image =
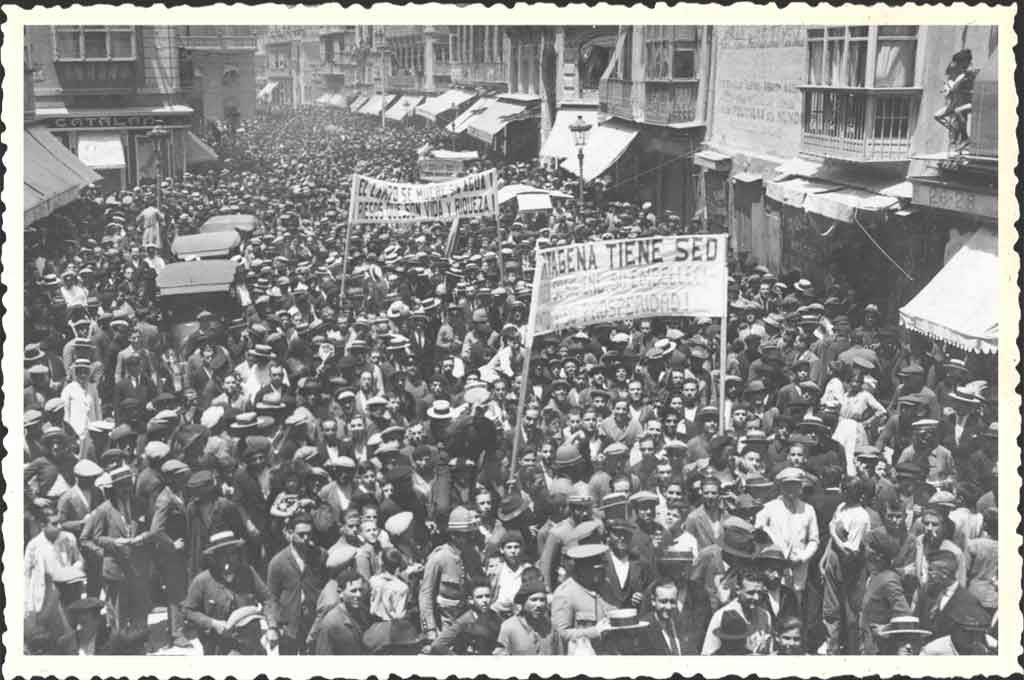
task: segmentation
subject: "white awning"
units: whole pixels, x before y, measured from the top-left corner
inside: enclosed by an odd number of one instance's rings
[[[967,351],[990,354],[998,352],[998,323],[1000,307],[1000,276],[997,234],[982,226],[953,256],[931,281],[906,305],[900,309],[900,321],[903,326],[934,339],[951,344]]]
[[[350,103],[350,111],[358,112],[361,107],[368,101],[368,97],[364,95],[359,95]]]
[[[267,82],[265,86],[261,89],[257,96],[257,100],[265,100],[269,99],[272,93],[279,83],[279,81],[274,81],[272,80]]]
[[[392,101],[392,95],[374,95],[366,102],[358,112],[364,114],[376,116],[380,116],[383,109]]]
[[[402,95],[385,113],[385,118],[394,121],[401,121],[411,114],[415,108],[423,99],[421,96],[413,95]]]
[[[341,93],[337,93],[329,96],[327,102],[330,106],[343,109],[346,108],[345,96]]]
[[[93,169],[100,170],[124,169],[126,165],[123,144],[120,135],[115,133],[89,133],[83,132],[78,134],[77,154],[80,159]]]
[[[476,95],[466,91],[455,89],[450,89],[434,97],[427,98],[423,103],[416,107],[415,114],[435,123],[438,116],[457,108]]]
[[[197,163],[218,161],[218,156],[215,150],[191,131],[186,131],[186,161],[189,165]]]
[[[580,117],[594,129],[597,125],[598,110],[594,108],[567,108],[558,110],[556,117],[548,136],[540,150],[539,157],[544,158],[563,159],[577,156],[577,150],[569,127]]]
[[[315,103],[319,105],[327,105],[331,97],[332,96],[326,93],[316,98]]]
[[[629,124],[613,120],[610,120],[594,127],[590,132],[584,151],[583,176],[584,181],[589,182],[600,176],[618,160],[637,136],[639,131]],[[577,158],[573,157],[562,162],[561,167],[574,175],[579,175],[579,167]]]
[[[518,103],[498,101],[484,112],[470,121],[467,132],[475,138],[486,143],[493,143],[494,137],[502,131],[510,123],[514,120],[521,119],[528,117],[526,106]]]
[[[553,208],[550,194],[543,192],[532,192],[528,193],[523,193],[516,195],[516,200],[519,212],[542,211],[549,211]]]
[[[804,202],[804,210],[809,213],[820,215],[824,217],[846,223],[853,223],[858,212],[880,212],[898,207],[900,201],[896,198],[849,187],[843,187],[833,191],[814,193],[808,194]]]
[[[801,178],[792,178],[787,180],[767,182],[765,188],[766,196],[781,203],[799,208],[803,208],[807,196],[822,192],[836,191],[840,185]]]
[[[87,166],[48,131],[40,127],[25,128],[24,139],[24,224],[30,224],[74,200],[83,188],[103,178]]]
[[[471,122],[478,116],[482,115],[489,107],[497,103],[497,100],[490,98],[480,98],[465,111],[456,118],[452,124],[452,128],[455,133],[459,133],[466,132]]]

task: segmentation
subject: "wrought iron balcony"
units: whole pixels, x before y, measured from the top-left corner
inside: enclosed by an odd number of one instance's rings
[[[801,152],[807,155],[856,162],[880,162],[905,160],[909,157],[911,141],[918,119],[921,91],[917,88],[872,90],[861,88],[838,88],[804,87]]]

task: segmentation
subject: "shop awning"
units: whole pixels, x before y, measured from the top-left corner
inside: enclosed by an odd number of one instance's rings
[[[393,95],[380,96],[382,95],[373,95],[360,109],[358,113],[376,116],[380,116],[382,111],[391,100]]]
[[[327,101],[328,105],[333,107],[342,109],[346,108],[346,103],[344,94],[337,93],[328,96]]]
[[[24,164],[24,223],[28,225],[75,199],[83,188],[102,179],[100,175],[86,165],[49,132],[41,127],[25,129]]]
[[[219,160],[215,150],[189,130],[186,135],[186,161],[189,165],[197,163],[210,162]]]
[[[415,109],[415,114],[435,123],[438,116],[457,108],[474,96],[472,93],[456,89],[450,89],[436,96],[428,98]]]
[[[122,169],[126,166],[123,143],[119,134],[115,133],[82,133],[78,135],[77,156],[90,167],[96,170],[105,170]]]
[[[998,351],[998,322],[1000,306],[1000,277],[997,234],[983,227],[978,229],[975,233],[918,294],[900,310],[900,321],[903,326],[934,339],[951,344],[967,351],[990,354]]]
[[[358,95],[351,103],[349,109],[354,112],[358,112],[361,107],[366,104],[369,98],[364,95]]]
[[[497,103],[497,100],[490,98],[480,98],[465,111],[456,118],[452,125],[452,130],[456,133],[467,132],[470,123],[478,116],[482,115],[489,107]]]
[[[385,113],[385,118],[394,121],[401,121],[410,115],[423,98],[415,95],[402,95]]]
[[[516,196],[517,205],[519,212],[542,211],[549,211],[553,209],[550,193],[532,192],[530,193],[522,193]]]
[[[623,154],[638,134],[638,130],[629,124],[611,120],[596,126],[591,130],[584,150],[583,179],[587,182],[592,181],[609,169]],[[562,162],[561,167],[574,175],[579,175],[579,164],[575,156]]]
[[[834,191],[840,188],[839,185],[797,177],[785,180],[767,182],[765,188],[767,197],[792,207],[803,208],[807,196],[817,193]]]
[[[558,110],[556,117],[548,136],[541,149],[539,155],[542,158],[564,159],[576,156],[577,152],[569,127],[580,117],[593,128],[597,126],[598,112],[596,108],[567,108]]]
[[[809,193],[805,199],[803,208],[806,212],[816,214],[834,220],[846,223],[854,223],[857,213],[869,213],[880,212],[898,207],[900,201],[892,196],[887,196],[849,187],[842,187],[834,191]]]
[[[317,98],[316,97],[315,103],[319,105],[328,105],[330,98],[330,94],[323,94]]]
[[[271,80],[267,82],[257,95],[257,100],[265,100],[269,99],[274,89],[278,86],[279,82]]]
[[[530,117],[527,106],[519,103],[498,101],[484,112],[470,121],[467,131],[473,137],[486,143],[493,143],[494,137],[504,130],[507,125],[515,120],[519,120]],[[539,118],[539,113],[535,115]]]

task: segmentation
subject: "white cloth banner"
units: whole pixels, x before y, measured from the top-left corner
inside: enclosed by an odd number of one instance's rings
[[[456,217],[497,217],[498,211],[496,181],[496,172],[494,169],[447,181],[425,184],[409,184],[389,182],[356,174],[353,178],[349,215],[349,223],[384,223],[438,221],[448,221]]]
[[[630,319],[658,316],[724,316],[727,305],[727,236],[723,234],[709,235],[703,234],[648,237],[635,239],[592,241],[538,250],[531,315],[532,335]]]

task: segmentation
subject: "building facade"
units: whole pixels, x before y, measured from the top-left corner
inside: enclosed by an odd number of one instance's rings
[[[176,26],[32,26],[25,28],[25,38],[32,55],[36,121],[102,177],[101,186],[109,192],[158,178],[178,175],[187,167],[190,148],[194,148],[193,122],[194,110],[188,106],[180,78]]]
[[[179,26],[177,38],[179,53],[181,80],[187,103],[196,113],[197,124],[203,131],[214,121],[223,121],[233,127],[255,116],[257,87],[255,55],[257,29],[252,26]]]
[[[265,81],[257,96],[258,101],[272,108],[293,108],[312,104],[323,91],[320,76],[322,60],[321,36],[325,26],[267,26],[257,40],[257,54],[265,55],[266,62]]]
[[[915,195],[923,192],[907,178],[924,172],[929,159],[948,152],[947,131],[932,118],[943,106],[944,73],[953,53],[966,47],[987,61],[994,48],[988,27],[918,26],[720,26],[708,28],[711,59],[707,143],[695,159],[700,166],[699,203],[710,227],[729,230],[735,253],[777,271],[808,278],[818,286],[854,286],[890,314],[919,290],[942,264],[950,229],[918,205]]]

